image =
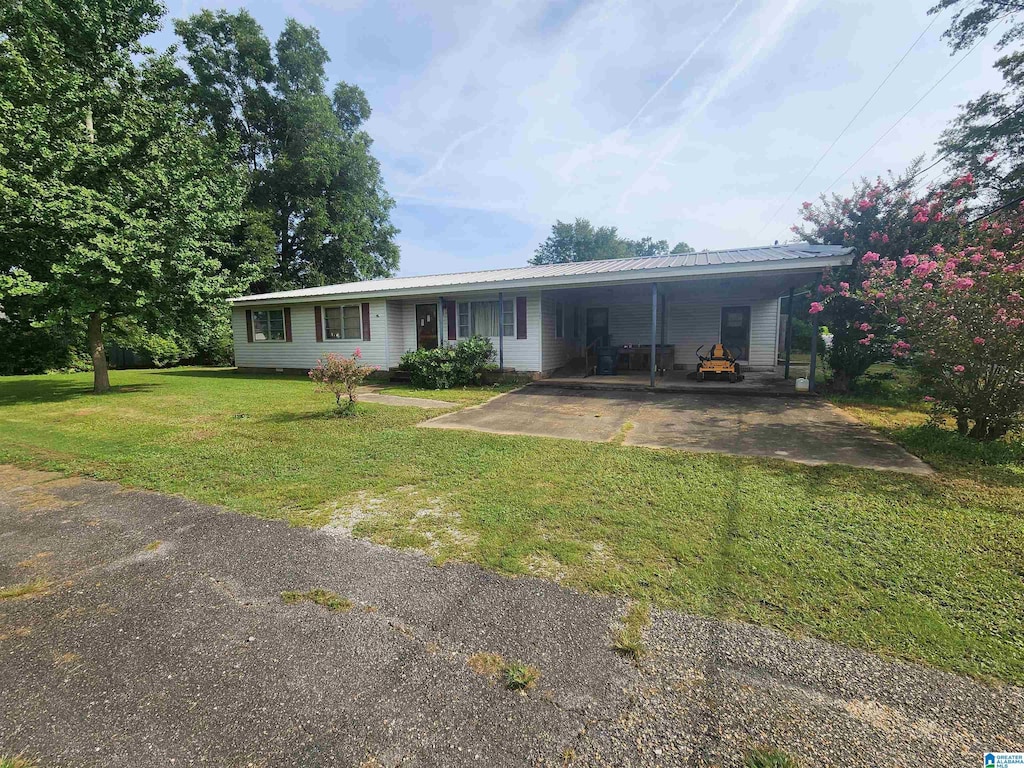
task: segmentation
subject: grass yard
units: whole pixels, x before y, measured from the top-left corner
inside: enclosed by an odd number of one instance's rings
[[[246,513],[310,526],[341,525],[382,543],[425,550],[441,561],[455,558],[513,574],[536,574],[573,586],[653,601],[660,606],[768,625],[969,674],[1024,684],[1024,463],[1013,454],[962,458],[948,445],[921,449],[942,471],[930,477],[569,441],[420,429],[415,424],[440,412],[361,403],[356,418],[329,417],[330,396],[312,394],[312,384],[300,378],[246,376],[216,368],[112,372],[113,393],[89,395],[90,375],[0,378],[0,461],[94,476],[225,505]],[[888,420],[890,432],[918,440],[921,427],[896,418],[924,421],[916,411],[871,404],[857,406],[859,415]],[[390,386],[389,393],[443,397],[466,405],[485,400],[497,390],[428,393]]]

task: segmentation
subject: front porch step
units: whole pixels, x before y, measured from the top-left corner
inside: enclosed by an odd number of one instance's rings
[[[389,382],[394,383],[407,383],[411,382],[411,375],[409,372],[396,369],[391,369],[389,372]]]

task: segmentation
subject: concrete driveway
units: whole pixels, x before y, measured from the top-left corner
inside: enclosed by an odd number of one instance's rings
[[[464,429],[504,434],[517,434],[603,442],[621,438],[625,445],[779,458],[807,464],[838,464],[919,474],[932,472],[927,464],[828,403],[817,399],[646,392],[600,391],[528,386],[475,406],[424,422],[421,426],[433,428]]]
[[[22,582],[46,585],[34,594],[0,601],[0,756],[24,752],[43,768],[139,768],[143,766],[346,766],[712,766],[740,768],[745,750],[761,744],[783,748],[805,765],[875,768],[882,765],[978,766],[985,751],[1010,750],[1024,744],[1024,691],[903,664],[811,639],[798,639],[749,625],[656,611],[646,639],[652,652],[639,667],[612,653],[608,627],[625,609],[620,600],[576,593],[534,578],[506,578],[470,565],[433,566],[426,558],[331,534],[238,515],[183,499],[0,465],[0,589]],[[536,665],[542,676],[528,693],[513,692],[473,668],[474,653],[494,653]],[[282,591],[327,589],[352,602],[349,610],[332,611],[308,602],[286,604]]]

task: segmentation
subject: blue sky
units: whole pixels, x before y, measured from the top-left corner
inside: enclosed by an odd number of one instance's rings
[[[367,126],[396,208],[402,275],[523,265],[556,219],[588,218],[595,224],[615,225],[624,236],[686,241],[698,248],[740,247],[786,240],[800,204],[826,188],[956,61],[940,37],[948,18],[940,16],[846,135],[774,219],[770,217],[898,59],[933,19],[925,14],[932,0],[594,0],[590,2],[533,2],[529,0],[454,2],[327,0],[264,0],[243,3],[274,39],[288,16],[318,27],[330,56],[329,81],[346,80],[365,89],[374,112]],[[933,155],[933,142],[959,104],[1000,83],[991,66],[996,56],[988,39],[834,188],[845,191],[857,177],[901,169],[917,154]],[[242,3],[170,0],[169,17],[182,17],[205,7],[236,9]],[[155,41],[159,46],[173,41],[166,30]]]

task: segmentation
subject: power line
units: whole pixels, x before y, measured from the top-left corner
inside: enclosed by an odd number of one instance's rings
[[[969,226],[993,214],[1019,203],[1024,202],[1024,196],[1021,196],[998,207],[990,210],[968,221],[965,226]]]
[[[932,92],[975,50],[985,38],[981,38],[961,57],[909,108],[891,125],[845,170],[824,190],[822,194],[826,193],[840,181],[888,135]]]
[[[986,127],[987,131],[991,132],[1024,110],[1024,102],[994,123]],[[937,158],[933,163],[914,174],[908,181],[912,181],[923,174],[935,167],[952,154],[956,150],[949,150]],[[933,177],[932,180],[942,175],[941,172]]]
[[[938,18],[936,14],[929,23],[889,71],[883,79],[833,140],[826,150],[818,158],[812,166],[765,223],[756,235],[755,240],[762,233],[789,202],[793,196],[828,155],[881,89],[892,76],[932,26]]]

